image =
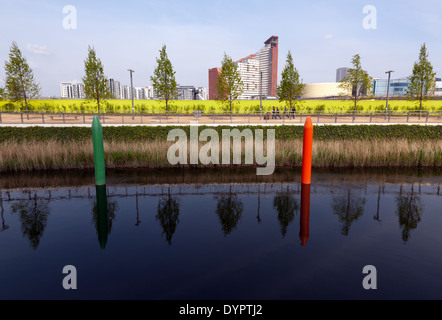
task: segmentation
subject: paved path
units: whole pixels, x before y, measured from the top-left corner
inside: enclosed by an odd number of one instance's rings
[[[201,125],[248,125],[252,124],[261,125],[303,125],[306,118],[306,114],[297,114],[295,119],[282,118],[265,120],[257,115],[232,115],[203,115],[200,119],[195,118],[193,114],[188,115],[170,115],[166,117],[165,115],[137,115],[133,118],[129,115],[100,115],[101,124],[105,126],[138,125],[187,125],[197,123]],[[383,116],[373,116],[369,114],[359,115],[353,116],[353,114],[334,114],[320,115],[314,114],[310,115],[314,125],[369,124],[389,125],[390,124],[412,124],[435,125],[442,125],[442,116],[410,116],[408,117],[403,115],[387,117]],[[25,114],[14,114],[2,113],[0,116],[0,126],[90,126],[94,115],[88,114],[83,115],[67,114],[30,114],[29,117]]]

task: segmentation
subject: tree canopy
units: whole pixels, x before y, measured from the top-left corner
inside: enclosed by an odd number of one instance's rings
[[[3,91],[3,95],[10,100],[14,102],[18,102],[24,100],[26,111],[28,111],[28,101],[39,95],[41,90],[39,84],[35,81],[32,69],[30,67],[26,59],[22,54],[16,42],[14,41],[10,49],[9,60],[5,62],[5,72],[6,76],[5,83],[5,87]]]
[[[173,68],[172,64],[167,55],[166,50],[166,45],[163,45],[160,51],[160,57],[156,58],[157,66],[154,71],[154,75],[150,77],[156,96],[161,99],[165,101],[166,107],[166,112],[168,112],[169,101],[175,99],[177,96],[177,83],[175,77],[175,72]]]
[[[301,95],[305,86],[300,78],[298,71],[294,66],[293,60],[290,50],[287,55],[286,62],[283,70],[281,74],[281,79],[280,84],[277,89],[277,92],[280,102],[285,101],[287,106],[291,109],[292,109]]]
[[[88,50],[88,55],[84,63],[84,67],[85,75],[82,79],[84,86],[84,91],[87,99],[91,100],[95,100],[97,103],[97,112],[100,113],[100,102],[105,99],[113,97],[112,96],[107,85],[107,80],[104,74],[103,67],[101,60],[97,58],[95,49],[89,45]]]
[[[221,64],[221,72],[220,72],[217,84],[217,100],[222,101],[228,104],[231,112],[232,112],[232,106],[235,100],[242,94],[244,90],[244,86],[238,69],[231,57],[224,53],[224,57]]]

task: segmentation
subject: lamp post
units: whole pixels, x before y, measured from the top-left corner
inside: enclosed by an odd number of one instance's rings
[[[135,72],[134,70],[130,69],[127,70],[130,72],[131,87],[131,91],[132,107],[132,118],[134,121],[134,99],[133,82],[132,73]]]
[[[260,71],[260,119],[261,121],[262,113],[262,79],[263,73],[264,72]]]
[[[386,104],[385,119],[387,118],[388,107],[389,93],[390,81],[391,73],[395,71],[391,70],[384,73],[388,73],[388,76],[387,91]]]

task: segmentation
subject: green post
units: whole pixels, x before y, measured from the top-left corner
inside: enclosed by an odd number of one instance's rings
[[[99,118],[95,115],[93,119],[92,126],[92,130],[93,150],[94,156],[95,178],[95,182],[97,186],[106,184],[105,179],[105,164],[104,155],[103,138],[102,127]]]

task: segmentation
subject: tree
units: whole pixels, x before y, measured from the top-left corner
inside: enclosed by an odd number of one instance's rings
[[[232,232],[236,227],[242,215],[243,209],[243,204],[241,200],[237,198],[237,195],[232,193],[231,186],[230,187],[229,193],[224,194],[215,197],[217,204],[216,213],[218,216],[221,223],[224,236],[226,236]]]
[[[402,230],[402,239],[404,243],[408,241],[410,234],[411,230],[416,229],[421,219],[423,211],[423,204],[421,201],[420,197],[416,196],[413,191],[410,194],[406,196],[399,195],[396,199],[397,207],[397,214],[399,218],[399,223]]]
[[[177,94],[177,84],[175,78],[175,72],[166,52],[166,45],[164,45],[160,51],[160,57],[156,58],[157,66],[154,71],[154,75],[150,77],[156,95],[161,99],[165,101],[166,109],[166,113],[168,113],[168,105],[170,100],[176,98]]]
[[[221,72],[220,72],[217,84],[217,100],[227,102],[230,108],[230,113],[232,113],[232,105],[235,100],[243,93],[244,89],[244,85],[241,79],[238,68],[233,61],[231,57],[224,53],[224,57],[222,61]]]
[[[346,95],[354,101],[354,113],[356,113],[358,101],[371,92],[373,84],[373,79],[369,76],[367,72],[362,69],[359,54],[355,54],[352,59],[351,62],[353,66],[348,72],[345,78],[340,83],[339,87],[345,91],[344,95]]]
[[[15,203],[11,207],[13,213],[19,213],[19,216],[21,224],[21,228],[23,235],[29,239],[30,245],[34,250],[36,250],[44,233],[47,224],[48,216],[50,212],[49,207],[49,200],[38,199],[35,192],[33,199],[27,200],[21,200]]]
[[[23,56],[15,41],[14,41],[10,49],[9,57],[9,61],[5,62],[5,76],[6,74],[4,94],[10,101],[17,102],[24,100],[26,111],[28,111],[28,101],[39,95],[41,90],[39,84],[35,82],[33,73],[27,61]]]
[[[103,70],[103,66],[100,59],[97,59],[95,49],[89,45],[88,50],[88,56],[84,62],[85,68],[85,75],[82,79],[84,86],[84,91],[87,99],[91,100],[95,100],[97,103],[97,112],[100,113],[100,101],[112,97],[112,96],[107,86],[107,80],[104,74]]]
[[[338,215],[339,222],[344,222],[341,229],[341,233],[346,236],[348,235],[352,222],[357,220],[361,216],[363,215],[366,199],[362,197],[356,197],[352,196],[350,188],[347,191],[347,196],[343,195],[339,197],[335,197],[331,200],[333,201],[332,208],[334,214]]]
[[[0,86],[0,100],[3,100],[5,95],[5,93],[4,88],[1,88]]]
[[[170,246],[171,245],[171,241],[176,229],[177,225],[179,222],[179,215],[180,205],[179,201],[172,197],[169,186],[168,192],[168,196],[161,199],[159,201],[157,209],[157,215],[154,217],[160,222],[163,232],[166,236],[166,240]]]
[[[278,220],[280,224],[282,237],[284,238],[287,232],[287,228],[289,224],[293,221],[295,213],[299,210],[299,205],[296,199],[288,192],[284,193],[278,193],[274,198],[273,203],[273,207],[277,210],[278,214]]]
[[[428,99],[428,96],[434,92],[435,84],[435,72],[433,72],[433,67],[428,60],[428,54],[425,43],[421,47],[418,61],[414,63],[412,74],[409,78],[410,83],[407,89],[407,94],[411,100],[418,100],[420,107],[420,113],[422,112],[422,108],[423,100]]]
[[[290,111],[293,105],[297,102],[298,98],[302,93],[305,86],[300,78],[299,74],[293,63],[293,59],[290,51],[289,50],[286,60],[286,64],[281,74],[281,79],[280,84],[277,89],[277,92],[280,102],[285,101]]]

